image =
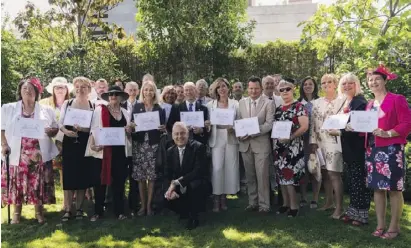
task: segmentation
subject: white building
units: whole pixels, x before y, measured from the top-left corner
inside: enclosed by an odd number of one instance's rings
[[[312,0],[277,0],[267,1],[267,0],[260,2],[256,0],[249,0],[249,6],[247,10],[249,19],[257,21],[254,33],[253,43],[263,43],[277,39],[290,40],[298,40],[301,34],[302,27],[297,27],[300,22],[307,20],[314,14],[317,9],[317,4],[312,2]],[[110,23],[115,23],[119,26],[123,27],[127,34],[135,34],[138,26],[138,24],[135,19],[137,11],[135,0],[124,0],[120,5],[109,12],[107,21]],[[265,4],[269,3],[278,5],[259,5],[263,3]]]

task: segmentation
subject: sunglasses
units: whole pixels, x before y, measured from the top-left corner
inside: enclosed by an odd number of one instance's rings
[[[292,88],[290,87],[286,87],[288,88],[283,88],[279,89],[279,92],[283,93],[284,92],[288,92],[292,90]]]
[[[115,92],[112,92],[107,95],[111,96],[119,96],[119,93]]]

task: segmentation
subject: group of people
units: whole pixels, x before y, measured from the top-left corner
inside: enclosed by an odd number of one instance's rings
[[[136,82],[123,83],[117,80],[111,88],[105,79],[92,81],[84,77],[73,78],[73,84],[61,77],[56,78],[45,88],[52,96],[40,100],[44,88],[37,78],[22,79],[18,87],[18,101],[2,105],[2,153],[9,156],[10,168],[7,174],[3,163],[2,169],[2,201],[15,206],[12,223],[19,223],[23,204],[34,204],[38,223],[44,223],[43,205],[55,203],[54,191],[53,166],[59,168],[64,192],[64,211],[62,221],[84,218],[83,203],[87,189],[93,188],[95,209],[90,221],[96,221],[104,216],[107,188],[111,189],[114,213],[119,220],[126,219],[124,202],[125,182],[129,178],[129,205],[133,216],[154,215],[153,200],[158,180],[165,184],[168,189],[162,192],[163,206],[177,212],[181,219],[187,219],[187,229],[193,229],[199,225],[198,214],[206,209],[207,201],[212,195],[212,212],[227,211],[227,196],[240,192],[240,182],[246,181],[248,201],[245,211],[257,211],[263,214],[271,211],[272,191],[278,191],[281,203],[276,213],[296,217],[301,206],[307,204],[307,183],[312,182],[313,194],[309,206],[322,211],[333,210],[330,217],[357,226],[367,224],[371,197],[373,191],[378,225],[373,235],[389,240],[399,235],[406,165],[404,148],[411,130],[411,112],[404,96],[387,91],[386,84],[397,76],[381,65],[367,75],[367,85],[375,97],[367,102],[362,93],[361,84],[357,76],[351,73],[343,74],[340,79],[334,74],[324,74],[319,85],[311,76],[297,82],[280,74],[249,78],[247,82],[247,97],[243,96],[243,83],[237,82],[232,85],[224,78],[218,78],[209,86],[204,79],[179,85],[165,86],[160,93],[151,75],[145,75],[140,88]],[[371,133],[355,132],[349,118],[345,129],[323,129],[323,124],[329,117],[340,114],[348,115],[353,111],[378,111],[378,128]],[[236,135],[236,125],[215,125],[210,122],[210,114],[217,109],[233,110],[235,120],[257,118],[260,133],[242,136]],[[14,133],[14,124],[22,118],[44,119],[46,125],[44,137],[40,139],[21,137]],[[95,129],[121,126],[126,134],[125,146],[97,146]],[[90,127],[64,125],[65,116],[72,108],[93,111]],[[158,112],[160,125],[148,131],[138,131],[134,117],[145,112]],[[274,123],[292,121],[291,133],[287,138],[270,138]],[[198,127],[186,125],[181,118],[181,112],[202,112],[205,124]],[[342,173],[345,165],[347,170],[350,190],[350,204],[344,212]],[[386,230],[385,218],[387,191],[391,205],[391,222]],[[325,204],[319,209],[318,204],[321,183],[325,193]],[[325,97],[319,97],[320,86]],[[6,175],[9,175],[10,183],[6,185]],[[301,194],[300,200],[297,194],[297,186]],[[300,97],[295,100],[298,88]]]

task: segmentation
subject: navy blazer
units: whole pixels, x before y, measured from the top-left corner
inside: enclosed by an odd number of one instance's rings
[[[148,132],[149,140],[149,144],[152,145],[159,144],[161,135],[161,132],[158,130],[151,130],[149,131],[144,131],[132,133],[132,139],[140,143],[143,143],[146,132]],[[134,114],[142,113],[146,112],[145,107],[143,103],[136,103],[132,111],[131,116],[131,121],[134,121]],[[161,125],[165,125],[165,111],[161,107],[159,104],[155,104],[152,111],[158,111],[160,116],[160,123]]]
[[[185,147],[185,149],[182,164],[180,167],[180,163],[178,147],[174,145],[167,150],[167,160],[165,172],[165,178],[170,181],[183,177],[183,179],[179,181],[184,188],[189,184],[192,189],[199,185],[205,182],[209,182],[209,174],[210,169],[207,163],[206,154],[206,146],[197,141],[193,140],[189,140]]]
[[[167,131],[171,133],[174,123],[180,121],[180,112],[188,112],[186,101],[181,102],[183,103],[178,104],[174,104],[171,109],[170,115],[167,124]],[[209,134],[204,126],[203,131],[203,133],[199,135],[195,134],[193,134],[193,139],[198,141],[202,143],[203,144],[207,144]],[[195,102],[195,111],[203,111],[204,115],[204,120],[208,120],[208,116],[209,116],[207,107],[203,105],[202,106],[199,102]]]

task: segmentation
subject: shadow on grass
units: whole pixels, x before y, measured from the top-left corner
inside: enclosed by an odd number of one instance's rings
[[[250,213],[245,213],[243,209],[247,203],[246,197],[229,200],[229,211],[217,214],[209,213],[202,215],[200,228],[192,231],[184,230],[184,222],[180,224],[175,215],[171,214],[164,216],[142,217],[118,222],[111,214],[96,223],[92,223],[86,219],[81,221],[71,220],[65,224],[60,222],[61,212],[51,211],[46,214],[48,224],[40,226],[33,220],[23,220],[20,225],[2,225],[2,243],[3,247],[120,247],[278,247],[378,247],[383,246],[408,247],[411,242],[411,236],[405,233],[411,231],[411,206],[406,206],[401,222],[403,234],[400,238],[389,242],[370,236],[376,225],[375,213],[372,209],[370,215],[370,224],[363,227],[354,227],[335,220],[328,219],[330,212],[320,212],[304,208],[299,217],[290,219],[283,215]],[[92,210],[90,203],[87,209]],[[388,221],[390,216],[386,215]]]

